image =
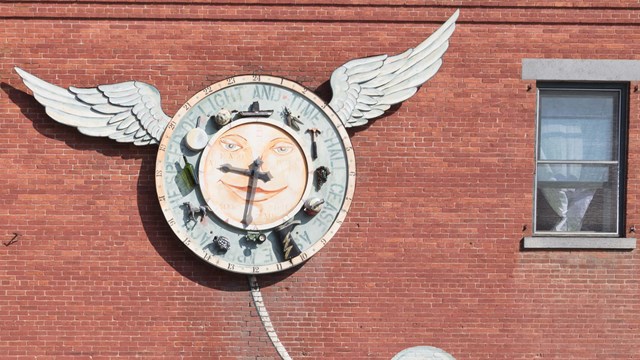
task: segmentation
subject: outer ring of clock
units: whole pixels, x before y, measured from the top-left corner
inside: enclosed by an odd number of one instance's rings
[[[295,82],[280,77],[260,75],[240,75],[217,82],[205,88],[194,95],[178,110],[169,123],[161,139],[156,159],[156,170],[155,174],[157,194],[161,209],[167,222],[177,237],[194,253],[204,261],[219,268],[236,273],[255,274],[279,272],[296,266],[304,262],[320,251],[334,236],[344,221],[352,202],[355,190],[356,172],[355,157],[349,136],[342,122],[332,109],[326,103],[310,90]],[[250,265],[236,263],[210,253],[197,244],[190,236],[182,221],[174,217],[173,211],[164,182],[164,172],[166,157],[172,136],[190,110],[200,102],[226,88],[244,84],[253,84],[271,85],[284,88],[296,93],[315,105],[331,123],[342,145],[348,170],[343,201],[328,230],[313,243],[304,249],[301,254],[290,259],[262,265]]]

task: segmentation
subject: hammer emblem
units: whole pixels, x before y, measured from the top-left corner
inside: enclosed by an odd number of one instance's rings
[[[322,132],[319,129],[315,128],[310,128],[305,131],[311,134],[311,155],[313,160],[317,159],[317,145],[316,140],[317,136]]]

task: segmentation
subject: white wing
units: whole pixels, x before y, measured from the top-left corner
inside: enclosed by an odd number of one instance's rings
[[[157,144],[171,118],[162,111],[160,95],[156,88],[143,82],[134,81],[105,85],[100,85],[95,88],[80,88],[72,87],[65,89],[49,83],[17,67],[15,69],[22,78],[26,86],[31,89],[36,100],[44,106],[48,115],[58,122],[75,127],[82,133],[89,136],[108,137],[119,142],[131,142],[137,145]]]
[[[423,42],[413,49],[409,49],[403,53],[395,56],[382,55],[359,59],[351,60],[334,71],[330,80],[333,96],[329,105],[338,115],[346,127],[352,127],[366,124],[369,120],[382,115],[391,105],[399,103],[407,99],[417,92],[420,86],[436,74],[442,63],[442,57],[448,48],[449,40],[455,29],[455,23],[460,11],[456,11],[439,29]]]

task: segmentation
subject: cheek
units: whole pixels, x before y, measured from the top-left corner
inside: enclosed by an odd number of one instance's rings
[[[304,161],[300,153],[293,152],[288,154],[284,155],[271,154],[264,158],[265,164],[276,170],[289,172],[298,170],[304,167]]]
[[[295,155],[288,158],[279,160],[276,165],[285,176],[286,181],[290,189],[295,192],[298,192],[305,188],[306,180],[306,167],[304,162],[302,158],[297,154],[293,154]]]
[[[205,175],[209,181],[213,182],[220,178],[221,173],[218,169],[222,163],[219,161],[220,159],[214,155],[210,153],[206,160],[205,164],[204,172],[205,170]]]
[[[294,167],[292,162],[290,158],[285,157],[281,157],[276,160],[274,166],[273,164],[274,169],[280,172],[285,172],[289,173],[293,168]]]

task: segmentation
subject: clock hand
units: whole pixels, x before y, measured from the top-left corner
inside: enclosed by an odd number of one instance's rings
[[[250,168],[246,170],[232,167],[226,164],[221,166],[220,169],[226,172],[225,170],[242,174],[249,176],[249,180],[247,198],[242,224],[249,225],[253,220],[251,213],[253,201],[254,199],[257,186],[257,181],[261,180],[266,183],[272,179],[272,175],[268,172],[260,171],[260,168],[263,162],[259,156],[249,167]]]
[[[252,176],[256,177],[264,182],[270,181],[274,177],[268,171],[266,172],[260,171],[259,168],[262,163],[261,158],[257,158],[249,167],[249,169],[246,169],[235,167],[229,164],[222,164],[219,168],[219,170],[225,173],[231,172],[252,177]]]
[[[255,193],[258,179],[252,171],[251,175],[250,175],[248,188],[247,199],[243,216],[242,224],[249,225],[253,220],[251,213],[253,200],[255,196]]]
[[[230,172],[248,176],[251,176],[251,169],[244,169],[232,166],[233,165],[227,164],[222,164],[219,168],[219,170],[225,173],[226,173]]]

